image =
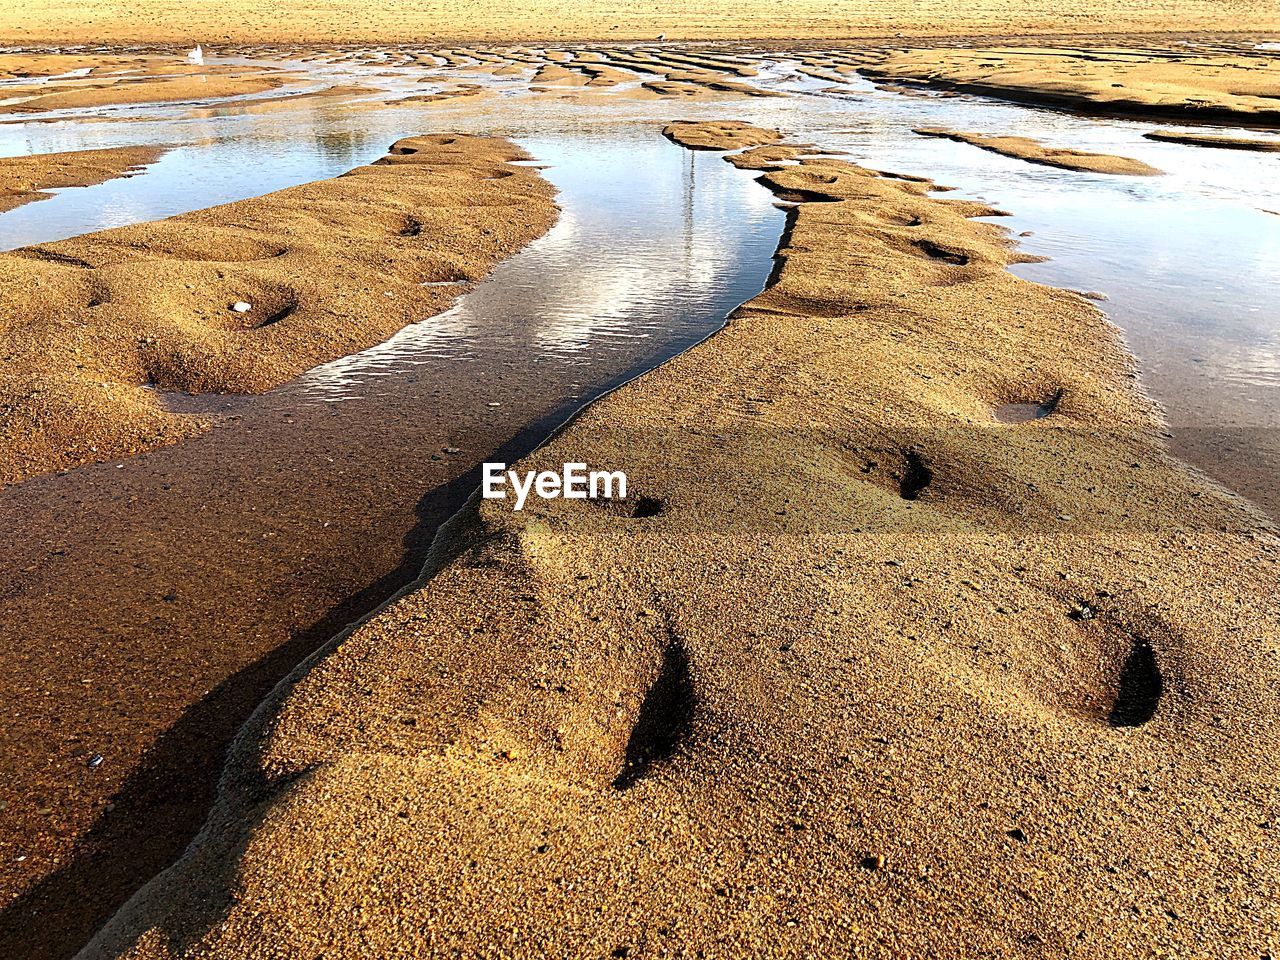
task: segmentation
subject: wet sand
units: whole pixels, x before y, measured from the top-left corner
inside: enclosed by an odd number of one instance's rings
[[[448,922],[431,947],[493,947],[483,922],[521,926],[518,952],[700,945],[739,952],[768,941],[796,954],[876,940],[899,952],[970,948],[1062,955],[1080,938],[1099,957],[1118,943],[1265,949],[1274,942],[1275,853],[1264,796],[1274,780],[1270,665],[1274,544],[1255,517],[1165,459],[1151,406],[1133,393],[1131,367],[1103,320],[1074,296],[1006,279],[1007,245],[960,215],[992,211],[926,199],[923,184],[872,176],[834,161],[786,166],[814,150],[739,124],[670,127],[670,138],[707,149],[762,143],[731,162],[768,173],[782,201],[802,201],[778,286],[742,314],[728,334],[600,405],[539,459],[582,451],[621,464],[644,484],[629,510],[506,516],[488,506],[439,544],[464,558],[362,632],[283,701],[270,744],[243,743],[207,848],[185,866],[209,901],[173,903],[167,880],[123,929],[162,920],[174,943],[152,935],[138,955],[181,953],[203,936],[217,955],[252,953],[254,940],[315,950],[327,923],[343,937],[366,931],[384,954]],[[13,702],[25,703],[17,789],[55,798],[16,821],[9,841],[39,854],[4,880],[22,895],[0,924],[0,955],[69,954],[136,885],[173,860],[207,808],[223,745],[277,678],[350,619],[415,577],[436,528],[475,486],[475,466],[499,436],[510,452],[529,445],[567,395],[543,370],[525,380],[454,384],[401,448],[351,458],[336,430],[286,404],[232,443],[225,428],[141,456],[35,480],[6,506],[5,568],[23,571],[5,597]],[[688,55],[611,52],[560,95],[596,95],[648,75],[649,94],[735,95],[684,79]],[[464,69],[535,72],[538,56],[452,52]],[[162,395],[161,411],[199,430],[219,400]],[[367,839],[388,875],[340,866]],[[254,223],[232,242],[239,249],[298,229]],[[231,890],[240,898],[224,931],[204,930]],[[610,870],[624,876],[626,903],[591,882]],[[225,484],[206,481],[211,448],[226,458]],[[118,292],[156,267],[123,262]],[[126,594],[101,573],[116,568],[144,584]],[[841,54],[809,58],[835,83]],[[391,929],[402,899],[418,932]],[[911,910],[962,920],[938,931]],[[625,938],[606,944],[597,906]],[[283,780],[318,757],[315,779]],[[281,451],[274,473],[262,469],[261,449]],[[724,62],[717,84],[753,68]],[[803,481],[771,466],[799,462]],[[1222,796],[1239,804],[1216,824]],[[250,849],[226,853],[250,829]],[[337,954],[366,955],[353,938]]]
[[[257,376],[241,380],[237,349],[197,351],[203,362],[175,364],[190,389],[263,389],[320,360],[349,353],[448,306],[460,287],[418,287],[419,280],[483,275],[493,264],[546,230],[555,216],[551,187],[533,170],[508,163],[526,155],[501,139],[433,136],[402,140],[385,163],[338,179],[169,220],[76,239],[3,255],[18,271],[4,296],[10,322],[32,319],[15,307],[16,290],[79,284],[100,294],[103,306],[87,307],[74,295],[43,322],[76,322],[85,333],[80,345],[11,326],[6,332],[10,389],[24,373],[78,413],[103,419],[52,424],[101,459],[129,413],[120,395],[183,425],[188,442],[123,460],[29,481],[6,491],[0,510],[7,536],[0,565],[10,573],[0,597],[3,700],[27,705],[9,720],[3,764],[0,956],[69,957],[130,892],[174,859],[205,816],[226,742],[272,685],[310,650],[417,574],[429,536],[472,486],[477,456],[503,442],[530,444],[522,432],[564,400],[562,377],[499,410],[485,405],[504,390],[484,381],[456,383],[449,404],[414,405],[412,392],[363,428],[385,437],[399,429],[403,443],[352,453],[349,422],[295,398],[274,398],[264,410],[234,412],[237,397],[161,395],[118,373],[108,404],[86,410],[75,392],[56,393],[60,375],[95,381],[113,369],[111,345],[132,352],[138,331],[156,343],[190,334],[166,299],[175,289],[195,290],[219,314],[239,295],[266,309],[266,296],[219,289],[238,270],[234,284],[293,285],[295,311],[276,325],[309,315],[308,327],[271,347],[256,344]],[[5,464],[47,468],[51,462],[17,456],[34,432],[5,417]],[[24,334],[43,366],[20,370]],[[175,359],[199,345],[187,338],[165,349]],[[155,296],[151,309],[128,310],[138,296]],[[91,355],[105,366],[82,372]]]
[[[1174,118],[1187,122],[1224,122],[1272,127],[1280,124],[1276,99],[1280,94],[1280,59],[1267,51],[1245,47],[1228,53],[1205,52],[1174,47],[1102,49],[1092,47],[917,48],[870,55],[861,72],[878,79],[919,82],[935,88],[1000,97],[1017,101],[1099,113]]]
[[[1208,134],[1174,132],[1163,130],[1158,130],[1145,133],[1147,139],[1202,147],[1265,152],[1280,152],[1280,140],[1266,140],[1255,138]]]
[[[151,79],[123,79],[101,86],[74,85],[72,89],[56,90],[46,93],[35,91],[36,95],[14,103],[0,104],[0,114],[21,114],[46,111],[91,108],[109,105],[182,102],[208,98],[241,96],[266,92],[282,85],[285,78],[261,74],[246,76],[219,76],[216,71],[202,71],[200,76]]]
[[[321,386],[357,375],[345,360],[261,396],[182,397],[182,406],[204,411],[214,426],[190,440],[125,459],[31,480],[4,491],[0,519],[10,536],[0,548],[0,568],[15,572],[0,598],[0,658],[11,666],[0,674],[0,699],[27,704],[4,741],[0,828],[0,956],[22,960],[72,956],[134,890],[178,857],[207,815],[228,741],[274,684],[308,654],[417,576],[435,530],[475,489],[481,460],[522,456],[590,396],[657,360],[670,331],[612,340],[595,332],[591,351],[547,351],[538,347],[566,319],[535,291],[515,284],[504,262],[500,282],[465,288],[483,325],[474,336],[409,355],[401,365],[381,366],[387,344],[366,353],[368,388]],[[732,270],[752,285],[711,311],[697,289],[720,267],[712,257],[689,269],[680,315],[715,326],[733,305],[762,288],[782,216],[770,210],[759,245],[735,248]],[[701,215],[733,193],[723,181],[737,177],[743,191],[765,192],[725,166],[723,179],[696,174],[706,196],[690,200]],[[580,198],[571,223],[526,251],[533,263],[551,263],[545,243],[592,226]],[[679,188],[669,204],[640,207],[651,226],[681,232]],[[460,323],[452,313],[403,331],[405,341]],[[646,238],[627,252],[642,270],[664,247]],[[588,287],[601,280],[600,266],[585,262],[569,281]],[[645,137],[680,170],[682,156],[653,129]],[[614,238],[632,238],[615,210],[608,221]],[[714,233],[713,223],[693,226],[698,242]],[[636,184],[621,174],[619,190]]]
[[[761,129],[743,121],[735,120],[722,120],[708,122],[680,121],[668,125],[662,130],[665,137],[689,149],[721,150],[754,147],[770,144],[782,138],[781,134],[776,131]]]
[[[928,183],[819,158],[763,175],[781,197],[799,198],[774,285],[737,312],[724,332],[595,404],[523,467],[582,461],[629,474],[628,504],[473,502],[440,533],[422,584],[311,659],[266,700],[234,744],[215,810],[198,842],[103,929],[85,957],[405,956],[459,951],[482,956],[704,954],[1093,956],[1267,955],[1280,937],[1274,786],[1277,770],[1277,535],[1251,508],[1190,472],[1167,452],[1156,407],[1135,388],[1133,364],[1101,313],[1078,295],[1018,280],[1004,268],[1018,257],[982,203],[933,199]]]
[[[0,158],[0,214],[29,202],[45,199],[52,195],[48,191],[67,187],[88,186],[131,174],[157,160],[167,151],[163,148],[147,147],[123,147],[98,150],[71,151],[63,153]]]
[[[476,137],[436,135],[403,140],[382,160],[341,177],[158,222],[127,227],[0,255],[0,339],[8,357],[0,376],[0,398],[7,414],[0,428],[0,480],[6,482],[154,448],[197,433],[207,425],[202,418],[170,410],[163,401],[166,393],[253,393],[281,384],[315,364],[355,352],[446,308],[460,291],[437,282],[480,278],[497,262],[546,230],[556,216],[550,188],[531,170],[510,164],[526,155],[505,141]]]
[[[1161,171],[1141,161],[1119,156],[1093,153],[1072,149],[1046,146],[1032,139],[1024,137],[953,131],[939,128],[918,128],[914,132],[922,136],[940,137],[967,144],[999,154],[1028,162],[1083,172],[1136,176],[1160,175]]]

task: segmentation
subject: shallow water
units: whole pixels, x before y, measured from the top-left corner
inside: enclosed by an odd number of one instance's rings
[[[535,148],[548,134],[617,146],[607,161],[562,170],[558,176],[632,176],[637,197],[649,189],[645,159],[619,148],[642,129],[654,137],[662,119],[729,114],[780,128],[873,166],[926,176],[1011,212],[1002,224],[1021,236],[1025,250],[1051,259],[1013,268],[1032,280],[1106,295],[1102,308],[1120,326],[1140,361],[1145,386],[1165,405],[1178,449],[1206,469],[1280,512],[1270,493],[1280,475],[1280,437],[1271,437],[1280,420],[1280,267],[1280,197],[1275,156],[1153,142],[1141,136],[1153,123],[1091,118],[975,97],[887,92],[856,76],[841,85],[797,73],[798,59],[759,61],[760,76],[742,80],[792,94],[785,98],[735,98],[707,103],[643,100],[602,92],[582,98],[528,93],[526,75],[497,78],[483,71],[432,70],[350,58],[309,67],[315,76],[301,90],[341,82],[379,86],[387,92],[343,102],[303,101],[279,112],[246,112],[263,94],[205,110],[186,106],[100,110],[92,116],[137,117],[138,122],[0,124],[0,155],[139,143],[183,143],[140,176],[68,191],[0,217],[0,248],[51,240],[99,228],[165,216],[329,176],[379,157],[397,137],[435,130],[461,130],[512,136]],[[670,299],[663,315],[631,322],[634,272],[615,264],[615,273],[552,291],[554,273],[500,267],[505,283],[520,292],[541,332],[533,347],[549,353],[589,341],[591,350],[611,349],[617,338],[659,333],[682,316],[679,299]],[[1167,172],[1151,178],[1092,175],[1037,166],[958,143],[914,135],[911,128],[925,125],[1032,136],[1050,143],[1133,156]],[[467,300],[429,332],[414,327],[384,348],[315,376],[339,380],[353,364],[387,367],[396,351],[464,351],[489,306]],[[452,77],[491,89],[483,102],[368,108],[369,104],[435,88]],[[1233,449],[1255,446],[1266,465],[1258,476],[1220,470],[1221,443],[1232,436]],[[669,235],[677,254],[714,267],[715,236],[703,234],[696,249]],[[630,200],[613,201],[630,243],[646,236]],[[563,254],[555,239],[575,226],[564,222],[538,250],[552,260]]]
[[[340,400],[375,396],[387,381],[431,361],[474,362],[478,349],[524,351],[544,362],[557,359],[584,367],[573,399],[590,392],[588,367],[608,364],[609,356],[663,358],[683,349],[716,327],[731,308],[761,290],[784,221],[769,192],[710,155],[680,150],[645,128],[626,128],[604,137],[540,135],[516,139],[543,166],[542,175],[560,190],[562,213],[550,232],[507,261],[449,311],[428,322],[407,328],[383,344],[312,370],[289,388],[305,395]]]
[[[28,820],[0,824],[0,848],[25,876],[43,879],[0,925],[0,956],[29,956],[22,934],[55,916],[60,946],[40,956],[71,955],[129,892],[176,857],[203,819],[227,741],[276,682],[316,647],[417,578],[435,532],[478,486],[481,461],[515,461],[592,397],[716,330],[733,307],[764,288],[784,219],[765,188],[711,154],[692,155],[642,126],[599,137],[543,132],[525,141],[558,191],[562,215],[553,230],[508,260],[451,311],[408,328],[381,346],[321,367],[261,397],[166,398],[213,415],[214,428],[184,443],[19,484],[0,494],[0,568],[11,574],[0,596],[0,658],[23,667],[0,674],[0,701],[28,703],[12,734],[6,768],[23,792],[0,795]],[[46,818],[33,811],[56,808],[62,838],[91,830],[102,849],[79,857],[47,837]],[[86,742],[106,758],[101,769],[85,772]],[[31,804],[32,795],[66,799]]]
[[[1012,268],[1026,278],[1095,294],[1137,355],[1145,387],[1166,407],[1175,447],[1193,463],[1280,514],[1280,319],[1280,203],[1276,156],[1145,140],[1151,122],[1093,118],[977,97],[884,91],[858,76],[838,83],[801,74],[799,58],[758,59],[759,76],[740,79],[790,96],[694,102],[636,99],[627,90],[530,92],[525,74],[499,77],[474,67],[432,69],[354,55],[304,64],[312,76],[299,90],[358,83],[384,90],[336,102],[316,99],[259,112],[268,93],[207,106],[128,107],[79,112],[80,121],[0,123],[0,155],[143,143],[180,145],[138,176],[73,190],[0,216],[0,250],[178,213],[340,173],[379,156],[398,137],[445,129],[512,136],[542,158],[559,157],[548,175],[608,209],[593,223],[568,212],[551,233],[433,322],[409,328],[379,347],[315,370],[288,389],[329,400],[371,398],[391,379],[428,362],[468,363],[474,345],[506,336],[491,318],[514,311],[531,334],[518,342],[540,359],[572,354],[585,366],[637,339],[655,338],[655,357],[692,340],[684,318],[704,304],[700,272],[713,288],[724,264],[723,215],[711,190],[696,191],[679,229],[664,228],[645,213],[652,191],[685,190],[709,164],[695,160],[679,181],[659,177],[651,165],[674,163],[657,137],[664,119],[732,115],[781,129],[870,166],[929,177],[1011,213],[999,221],[1045,261]],[[1160,177],[1121,177],[1057,170],[911,132],[920,125],[1025,135],[1055,144],[1137,157],[1167,172]],[[573,263],[574,250],[584,230],[600,243],[655,250],[648,267],[620,258]],[[488,97],[444,103],[385,106],[383,102],[456,82],[481,83]],[[688,276],[677,289],[656,279],[652,269],[664,258],[680,263]],[[750,201],[756,211],[772,209],[762,189]],[[252,401],[217,400],[227,407]]]

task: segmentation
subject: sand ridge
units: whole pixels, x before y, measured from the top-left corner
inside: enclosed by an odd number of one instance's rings
[[[39,154],[0,158],[0,212],[11,210],[26,203],[50,197],[49,190],[78,186],[87,186],[130,175],[156,161],[167,152],[168,147],[146,147],[138,146],[75,151],[52,154]]]
[[[423,584],[307,662],[264,704],[232,750],[218,807],[186,857],[142,891],[82,954],[86,958],[478,955],[956,956],[1266,955],[1280,938],[1280,857],[1273,789],[1277,771],[1277,535],[1246,507],[1167,455],[1157,409],[1135,387],[1133,366],[1103,315],[1080,296],[1019,280],[1004,268],[1019,257],[981,203],[932,198],[928,181],[876,173],[833,158],[813,158],[763,174],[778,196],[796,203],[775,282],[708,341],[600,401],[521,467],[577,461],[627,471],[633,488],[627,505],[541,500],[518,515],[502,502],[476,502],[443,530]],[[685,131],[706,145],[714,128]]]
[[[1144,133],[1145,138],[1157,141],[1169,142],[1187,145],[1215,148],[1264,152],[1280,152],[1280,140],[1265,140],[1254,138],[1198,133],[1190,133],[1161,130]]]
[[[186,65],[180,51],[159,49],[133,56],[106,53],[73,58],[0,53],[0,75],[35,75],[75,64],[76,70],[7,89],[13,101],[4,108],[20,119],[41,112],[201,100],[204,108],[224,103],[255,112],[292,109],[299,102],[356,97],[360,88],[306,89],[297,64],[419,66],[432,70],[422,81],[449,84],[438,91],[387,102],[435,104],[490,91],[475,83],[478,74],[527,82],[529,90],[575,99],[773,97],[789,95],[758,80],[765,49],[782,49],[779,43],[739,41],[732,46],[651,44],[565,45],[559,49],[533,46],[401,47],[379,52],[318,47],[255,45],[227,46],[209,53],[260,61],[257,66],[229,63]],[[1193,48],[1140,42],[1116,47],[1114,38],[1092,37],[1084,47],[896,47],[879,40],[817,52],[792,49],[794,72],[831,83],[830,92],[841,93],[860,71],[881,82],[881,88],[904,94],[955,96],[959,90],[1097,112],[1163,115],[1191,121],[1216,120],[1268,125],[1275,96],[1275,58],[1240,39],[1201,42]],[[1024,145],[1015,151],[1027,158],[1052,154]],[[377,100],[352,103],[351,109],[377,109]]]
[[[1227,122],[1269,126],[1280,124],[1276,99],[1280,94],[1280,58],[1260,49],[1217,53],[1163,48],[1035,47],[975,47],[971,48],[911,48],[870,54],[861,71],[872,78],[924,83],[932,87],[1093,112],[1171,117],[1194,122]]]
[[[663,128],[663,136],[689,149],[716,150],[736,149],[766,145],[782,139],[782,135],[776,131],[759,128],[744,121],[731,120],[705,122],[695,121],[676,121]]]
[[[918,128],[913,131],[920,136],[941,138],[969,144],[999,154],[1033,163],[1084,172],[1142,176],[1161,175],[1161,171],[1141,161],[1113,155],[1093,153],[1072,149],[1045,146],[1036,140],[1026,137],[953,131],[941,128]]]
[[[184,437],[203,428],[203,419],[166,410],[165,392],[261,392],[318,363],[362,349],[449,306],[457,288],[422,286],[425,282],[480,278],[498,261],[545,231],[556,215],[550,187],[535,172],[508,163],[527,156],[506,141],[474,136],[431,136],[401,140],[383,160],[336,178],[153,223],[126,227],[0,254],[0,340],[7,360],[0,375],[0,479],[10,483],[35,474],[123,455]]]
[[[0,114],[21,114],[59,110],[82,109],[105,106],[179,102],[251,95],[276,89],[285,82],[285,77],[254,71],[249,75],[236,76],[208,75],[137,79],[122,79],[102,85],[69,85],[69,89],[52,89],[48,92],[32,91],[36,94],[14,103],[0,105]]]

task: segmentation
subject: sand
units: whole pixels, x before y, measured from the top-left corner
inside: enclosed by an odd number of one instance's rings
[[[628,473],[628,503],[475,501],[442,532],[422,584],[307,662],[265,702],[231,751],[219,801],[200,840],[100,933],[84,957],[423,956],[1267,956],[1280,940],[1277,827],[1277,536],[1250,509],[1168,456],[1157,409],[1136,388],[1133,364],[1102,314],[1080,296],[1019,280],[1004,268],[1018,256],[983,204],[931,198],[927,184],[824,157],[763,174],[781,197],[799,197],[773,286],[739,310],[723,332],[599,402],[521,466],[534,469],[575,460]],[[684,128],[687,140],[736,147],[749,131]]]
[[[177,70],[191,71],[177,55],[166,58],[143,54],[105,54],[100,51],[80,50],[74,53],[15,52],[10,50],[0,53],[0,79],[27,78],[63,78],[69,80],[79,77],[106,78],[111,79],[114,75],[128,73],[152,75]]]
[[[160,147],[121,147],[114,148],[0,158],[0,212],[9,211],[26,203],[50,197],[49,190],[68,187],[93,185],[120,177],[126,177],[159,159],[168,149]]]
[[[1280,152],[1280,140],[1265,140],[1254,138],[1209,134],[1177,132],[1162,130],[1146,132],[1143,137],[1153,140],[1203,147],[1264,152]]]
[[[1116,49],[1094,48],[980,47],[976,48],[918,48],[873,54],[861,71],[874,78],[925,83],[933,87],[1097,113],[1172,117],[1184,120],[1272,126],[1280,124],[1280,110],[1275,103],[1280,94],[1280,59],[1265,51],[1244,50],[1228,54],[1190,52],[1184,49]]]
[[[940,128],[918,128],[914,132],[922,136],[942,138],[968,144],[999,154],[1037,164],[1084,172],[1124,175],[1161,175],[1161,171],[1141,161],[1113,155],[1092,153],[1078,150],[1045,146],[1036,140],[1024,137],[952,131]]]
[[[979,5],[948,0],[921,2],[865,0],[795,0],[786,4],[724,0],[672,3],[653,0],[601,3],[596,0],[492,0],[460,4],[447,0],[426,0],[392,5],[376,0],[289,0],[268,5],[247,0],[206,0],[197,6],[175,0],[88,0],[71,6],[60,0],[26,0],[20,8],[10,4],[0,10],[0,40],[29,43],[44,41],[97,43],[123,40],[180,43],[234,41],[298,43],[378,42],[435,40],[478,41],[654,40],[661,35],[671,39],[790,39],[1050,33],[1181,31],[1274,31],[1280,28],[1280,12],[1267,0],[1166,0],[1157,6],[1143,0],[1112,0],[1105,4],[1043,0],[995,0]]]
[[[182,102],[257,94],[280,87],[284,81],[282,77],[266,75],[257,71],[251,76],[181,76],[163,79],[125,79],[100,87],[57,89],[18,102],[0,106],[0,114],[15,114],[90,108],[105,106]]]
[[[349,100],[382,92],[382,88],[361,84],[339,84],[308,92],[276,96],[246,101],[242,100],[214,101],[191,110],[187,115],[194,118],[220,117],[229,107],[246,114],[262,114],[295,109],[301,104],[310,105],[327,105],[331,102],[345,105]]]
[[[426,281],[474,278],[545,230],[555,216],[550,187],[533,171],[508,164],[526,155],[505,141],[465,136],[434,136],[402,140],[385,159],[341,177],[207,210],[0,255],[0,339],[7,362],[0,371],[0,479],[6,482],[143,450],[190,435],[204,427],[200,417],[169,412],[162,401],[165,392],[236,393],[264,391],[314,365],[378,343],[400,327],[438,312],[451,303],[457,288],[421,286]]]
[[[737,120],[719,120],[715,121],[676,121],[663,128],[663,136],[689,149],[712,150],[738,149],[770,144],[782,138],[780,132],[760,128],[746,122]]]

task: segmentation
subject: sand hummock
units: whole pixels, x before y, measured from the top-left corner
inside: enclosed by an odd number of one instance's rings
[[[0,370],[0,481],[13,482],[32,475],[123,455],[179,439],[203,428],[202,418],[168,411],[163,397],[169,393],[254,393],[284,382],[313,365],[372,346],[397,330],[447,308],[458,289],[422,284],[483,277],[493,265],[546,230],[556,217],[551,187],[533,171],[509,163],[528,156],[505,140],[472,136],[432,135],[401,140],[384,159],[339,177],[189,214],[0,254],[0,342],[7,361]]]
[[[1280,831],[1276,828],[1278,539],[1253,511],[1168,455],[1157,408],[1135,388],[1134,367],[1102,313],[1078,295],[1017,279],[1004,268],[1019,257],[982,203],[933,199],[928,182],[880,174],[834,158],[813,158],[762,175],[780,194],[799,196],[773,285],[740,309],[722,333],[601,400],[520,467],[527,470],[577,461],[628,473],[629,501],[475,502],[442,531],[423,583],[305,663],[259,710],[231,751],[218,806],[186,857],[144,889],[84,951],[83,957],[734,956],[1261,956],[1280,940]],[[682,128],[689,140],[735,148],[749,130]]]
[[[971,132],[960,132],[939,128],[916,128],[913,132],[922,136],[948,139],[967,144],[1005,156],[1037,164],[1084,172],[1124,175],[1161,175],[1161,171],[1141,161],[1119,156],[1047,146],[1031,138],[1006,135],[993,135]]]
[[[48,191],[62,188],[94,185],[113,179],[129,176],[145,166],[155,162],[168,151],[167,147],[135,146],[0,158],[0,212],[6,212],[24,204],[53,196]]]
[[[783,138],[777,131],[759,128],[747,122],[738,120],[702,121],[676,121],[663,128],[663,136],[689,149],[704,150],[723,150],[745,148],[771,144]]]

